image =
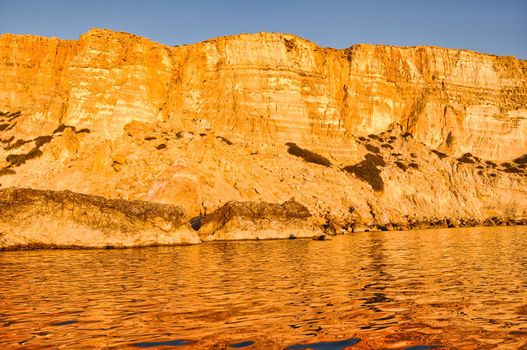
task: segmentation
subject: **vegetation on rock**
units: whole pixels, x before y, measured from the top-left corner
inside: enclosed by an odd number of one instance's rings
[[[381,172],[378,167],[381,166],[385,166],[386,164],[382,156],[370,153],[368,153],[363,161],[357,164],[344,167],[343,170],[349,173],[354,175],[361,180],[366,182],[377,192],[384,190],[384,182],[381,176]]]
[[[232,142],[228,139],[222,136],[215,136],[223,142],[228,145],[233,145],[233,142]]]
[[[286,146],[288,146],[288,153],[295,156],[303,159],[304,161],[328,167],[331,166],[331,162],[326,158],[321,155],[298,146],[294,143],[286,143]]]
[[[408,168],[408,166],[402,162],[400,161],[396,161],[395,163],[398,167],[404,171],[406,171]]]
[[[368,151],[375,153],[379,153],[380,151],[380,149],[379,148],[375,146],[370,144],[366,144],[365,147]]]
[[[472,153],[464,153],[461,157],[457,158],[458,161],[462,163],[472,164],[478,162],[479,159],[471,154]]]
[[[448,155],[444,153],[437,150],[433,150],[431,151],[437,155],[439,159],[443,159],[448,157]]]
[[[515,163],[520,164],[527,164],[527,154],[526,154],[522,155],[522,156],[515,159],[514,160]]]

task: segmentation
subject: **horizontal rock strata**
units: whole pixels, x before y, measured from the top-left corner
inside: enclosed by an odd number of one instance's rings
[[[123,127],[132,121],[151,122],[161,121],[179,127],[189,127],[199,119],[199,127],[212,128],[239,142],[272,145],[294,142],[341,159],[353,158],[353,148],[349,147],[350,135],[364,135],[383,132],[393,123],[398,123],[427,145],[457,155],[467,152],[486,159],[510,160],[524,154],[527,147],[527,62],[510,57],[501,57],[468,51],[431,47],[399,47],[360,44],[341,50],[319,47],[312,42],[289,34],[271,33],[244,34],[217,38],[195,44],[173,47],[163,45],[130,34],[94,28],[74,41],[23,35],[2,34],[0,41],[0,110],[26,112],[25,123],[17,126],[20,135],[31,132],[28,125],[49,129],[59,122],[93,130],[110,140],[123,133]]]
[[[132,247],[140,246],[199,243],[200,239],[188,224],[184,211],[176,206],[138,201],[111,200],[100,197],[80,194],[67,191],[59,192],[18,188],[0,190],[0,249],[18,249],[49,247]]]

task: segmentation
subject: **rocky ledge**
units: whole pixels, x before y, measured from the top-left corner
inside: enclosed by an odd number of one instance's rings
[[[184,210],[178,206],[153,202],[112,199],[66,191],[53,191],[24,188],[0,189],[0,250],[9,250],[51,248],[80,248],[137,247],[161,245],[195,244],[205,241],[312,238],[323,240],[330,235],[356,232],[482,226],[513,225],[527,225],[527,218],[521,217],[506,218],[497,216],[487,218],[483,220],[474,218],[438,218],[408,217],[402,222],[385,223],[365,221],[353,214],[346,220],[333,217],[313,215],[307,208],[293,198],[281,204],[258,201],[248,202],[230,201],[208,215],[197,217],[189,221]]]
[[[203,241],[222,240],[274,239],[318,237],[323,235],[323,231],[315,218],[304,205],[300,204],[293,198],[281,204],[262,202],[242,202],[232,201],[227,203],[209,215],[205,216],[201,221],[198,233]]]
[[[114,247],[129,247],[159,245],[192,244],[201,242],[199,237],[189,224],[185,213],[179,206],[140,201],[128,201],[81,194],[68,191],[49,191],[21,188],[0,189],[0,250],[15,249],[78,247],[91,248]]]

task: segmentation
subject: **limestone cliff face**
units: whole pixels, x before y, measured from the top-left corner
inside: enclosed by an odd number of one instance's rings
[[[0,110],[25,112],[30,126],[50,129],[58,123],[90,128],[111,139],[123,133],[124,126],[133,120],[145,122],[161,121],[176,127],[195,127],[216,130],[237,141],[267,147],[294,141],[339,159],[353,159],[354,147],[352,136],[383,132],[395,121],[429,146],[458,155],[468,152],[486,159],[509,160],[522,155],[527,148],[527,62],[508,57],[499,57],[467,51],[428,47],[400,47],[357,45],[345,50],[326,49],[296,36],[271,33],[246,34],[219,38],[191,45],[170,48],[130,34],[94,29],[74,41],[4,34],[0,38]],[[20,123],[19,130],[28,128]]]
[[[168,47],[133,35],[96,29],[85,34],[77,41],[5,34],[0,37],[0,183],[1,187],[28,187],[52,190],[66,190],[118,199],[153,201],[181,206],[190,217],[211,213],[230,201],[281,203],[293,197],[333,231],[371,229],[378,227],[417,227],[423,222],[445,223],[446,219],[482,222],[490,217],[521,219],[527,217],[527,182],[526,169],[527,137],[527,62],[508,57],[499,57],[467,51],[428,47],[398,47],[359,45],[343,50],[323,48],[293,35],[265,33],[224,37],[186,46]]]

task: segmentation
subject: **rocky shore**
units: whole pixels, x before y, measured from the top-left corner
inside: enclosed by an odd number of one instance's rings
[[[163,245],[195,244],[206,241],[277,239],[310,238],[323,239],[330,235],[358,232],[480,226],[527,225],[527,218],[507,218],[493,217],[482,220],[467,218],[440,218],[425,219],[411,218],[405,223],[384,224],[355,221],[345,222],[312,215],[305,206],[292,199],[280,204],[261,202],[229,202],[210,214],[189,220],[185,212],[179,206],[141,201],[117,200],[65,191],[48,191],[23,188],[0,189],[0,250],[46,249],[59,248],[118,248]]]
[[[203,241],[222,240],[272,239],[297,238],[316,237],[324,234],[324,232],[313,216],[305,206],[292,199],[281,204],[275,204],[263,202],[229,202],[212,213],[204,217],[198,232]]]
[[[331,234],[348,233],[386,231],[402,231],[420,229],[455,228],[489,226],[508,226],[527,225],[527,218],[523,217],[503,217],[493,216],[482,220],[477,218],[445,218],[447,217],[439,218],[434,217],[430,218],[425,218],[409,217],[407,222],[387,223],[388,224],[372,223],[364,224],[360,222],[353,222],[341,223],[330,221],[324,226],[328,228],[326,232]]]
[[[91,248],[130,247],[156,245],[191,244],[199,243],[200,239],[190,226],[183,210],[176,206],[149,202],[106,199],[102,197],[81,194],[68,191],[46,191],[23,188],[0,189],[0,249],[63,248]]]

